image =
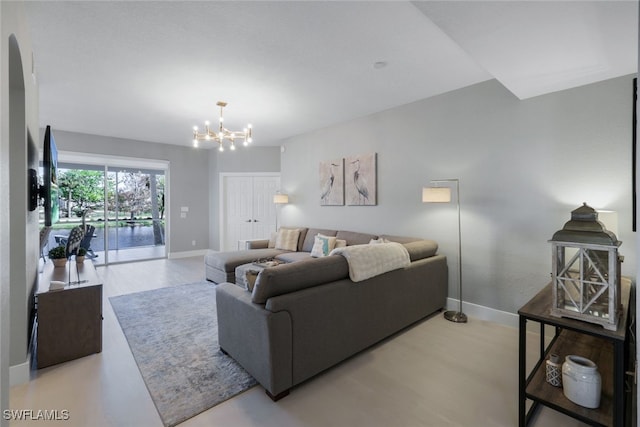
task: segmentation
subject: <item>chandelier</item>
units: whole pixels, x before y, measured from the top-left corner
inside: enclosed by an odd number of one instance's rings
[[[229,141],[231,151],[236,150],[235,141],[239,139],[243,140],[243,145],[248,146],[252,141],[252,125],[248,124],[242,131],[231,131],[224,127],[223,109],[228,103],[220,101],[216,105],[220,107],[219,125],[217,131],[212,130],[210,127],[210,122],[206,120],[204,132],[200,133],[197,126],[193,126],[193,143],[194,147],[198,147],[198,141],[214,141],[218,143],[218,150],[222,152],[224,151],[224,142]]]

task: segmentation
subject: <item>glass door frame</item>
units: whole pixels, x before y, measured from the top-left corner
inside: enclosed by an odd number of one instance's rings
[[[170,162],[165,160],[145,159],[86,153],[63,151],[58,152],[58,161],[61,163],[72,164],[82,167],[82,165],[98,166],[102,168],[106,181],[108,172],[116,172],[119,168],[129,169],[152,170],[163,171],[165,180],[164,187],[165,207],[164,211],[165,223],[165,236],[170,235],[170,201],[169,182],[170,178],[169,170]],[[103,189],[104,193],[105,234],[104,243],[104,265],[112,264],[109,259],[109,245],[108,202],[108,187],[106,184]],[[170,251],[170,240],[165,238],[165,245],[164,258],[167,258]]]

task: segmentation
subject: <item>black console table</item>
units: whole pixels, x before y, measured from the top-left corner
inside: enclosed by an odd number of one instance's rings
[[[552,300],[551,284],[548,285],[518,311],[519,317],[519,427],[526,427],[530,422],[541,404],[591,425],[601,426],[624,427],[625,399],[624,391],[625,349],[630,291],[631,284],[629,278],[623,278],[621,297],[623,309],[616,331],[607,330],[599,325],[568,318],[559,318],[550,315]],[[602,378],[601,405],[596,409],[590,409],[577,405],[565,397],[561,388],[552,386],[546,382],[546,373],[545,360],[550,353],[557,353],[563,361],[566,355],[575,354],[588,358],[596,363]],[[539,357],[532,371],[528,375],[526,367],[526,327],[528,319],[540,323],[540,346]],[[555,334],[549,344],[545,343],[545,325],[555,326]],[[526,409],[527,399],[532,401],[531,408]]]

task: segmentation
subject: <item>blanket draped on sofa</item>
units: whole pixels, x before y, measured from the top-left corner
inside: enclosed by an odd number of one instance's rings
[[[359,282],[378,275],[401,268],[404,268],[410,265],[410,259],[409,254],[405,246],[399,243],[392,242],[386,243],[348,246],[334,249],[330,255],[340,255],[346,258],[349,266],[349,271],[350,279],[354,282]]]

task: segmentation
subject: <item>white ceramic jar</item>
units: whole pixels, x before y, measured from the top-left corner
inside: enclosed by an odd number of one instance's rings
[[[577,404],[589,408],[598,408],[600,404],[601,390],[601,377],[596,365],[593,361],[583,357],[575,355],[567,355],[562,366],[562,376],[563,390],[564,394],[568,399]]]

